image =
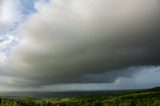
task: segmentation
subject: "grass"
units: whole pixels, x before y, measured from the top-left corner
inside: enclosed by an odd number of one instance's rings
[[[65,98],[53,99],[55,98],[47,99],[35,100],[30,98],[20,99],[14,99],[0,98],[0,106],[160,106],[160,88],[156,88],[152,89],[140,91],[125,93],[110,95],[105,94],[103,95],[99,95],[85,96],[73,98]]]

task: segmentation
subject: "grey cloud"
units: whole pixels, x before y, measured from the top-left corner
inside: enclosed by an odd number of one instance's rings
[[[92,81],[95,81],[95,83],[80,83],[62,84],[55,84],[47,86],[43,86],[41,89],[41,90],[52,91],[66,91],[89,90],[89,91],[94,90],[111,90],[128,89],[139,89],[150,88],[160,86],[160,82],[159,78],[160,72],[160,67],[158,66],[143,66],[139,67],[133,67],[125,69],[122,71],[121,69],[121,74],[120,72],[118,76],[117,74],[119,73],[115,71],[116,72],[112,72],[114,73],[110,72],[96,75],[91,75],[88,77],[86,77]],[[109,79],[112,77],[114,77],[116,80],[110,83],[103,83],[103,81],[108,81],[107,78],[107,77],[111,77]],[[101,80],[100,82],[96,82],[97,80]],[[116,74],[118,77],[115,78]]]
[[[54,84],[38,87],[28,87],[27,90],[36,91],[57,91],[55,92],[62,91],[82,91],[107,90],[111,90],[130,89],[135,89],[150,88],[160,86],[160,82],[159,78],[160,72],[160,67],[158,66],[143,66],[139,67],[133,67],[121,70],[121,73],[116,72],[119,70],[112,72],[107,72],[102,74],[92,75],[91,75],[88,77],[85,78],[92,80],[90,81],[94,81],[94,83],[91,83],[89,80],[88,83],[76,83],[58,84]],[[107,81],[111,79],[112,76],[115,80],[109,83],[104,82]],[[23,89],[24,91],[27,89]],[[114,77],[117,76],[116,78]],[[108,77],[110,78],[107,78]]]
[[[45,85],[57,83],[72,83],[81,82],[83,77],[89,74],[98,74],[115,70],[121,70],[118,72],[123,73],[121,69],[133,66],[154,65],[158,65],[160,62],[160,49],[159,45],[160,33],[160,5],[159,1],[155,0],[149,1],[151,0],[124,0],[120,1],[116,0],[100,0],[102,1],[94,0],[87,1],[85,0],[69,0],[67,3],[62,0],[51,0],[50,4],[44,4],[38,3],[36,6],[38,12],[29,18],[25,23],[20,26],[18,30],[18,34],[22,36],[22,41],[13,52],[8,64],[15,70],[16,76],[21,77],[24,79],[30,79],[32,83],[27,83],[35,86],[40,85]],[[115,74],[115,77],[106,78],[105,82],[111,82],[120,76]]]
[[[4,1],[2,0],[0,2],[0,10],[1,12],[1,8],[2,6]]]
[[[130,89],[135,89],[150,88],[155,87],[160,85],[159,74],[160,76],[160,66],[142,66],[140,67],[132,67],[125,69],[121,70],[121,72],[120,73],[116,72],[119,70],[112,72],[106,72],[101,74],[93,75],[88,75],[87,80],[90,79],[90,80],[95,82],[93,83],[92,84],[89,80],[87,83],[74,83],[60,84],[62,83],[48,85],[44,85],[40,87],[34,86],[30,86],[22,85],[28,83],[25,80],[11,77],[6,77],[5,79],[4,75],[0,82],[1,86],[0,87],[3,91],[5,86],[7,88],[4,90],[17,91],[57,91],[55,92],[62,91],[81,91],[108,90]],[[115,80],[109,83],[104,82],[107,81],[108,81],[107,78],[107,77],[111,77],[109,79],[110,80],[112,76]],[[11,86],[10,82],[12,82],[14,86]]]
[[[108,83],[115,82],[115,80],[121,77],[126,78],[131,78],[132,76],[133,75],[138,72],[145,68],[145,69],[152,68],[152,66],[144,67],[146,66],[142,66],[140,67],[131,67],[123,69],[118,70],[114,70],[98,74],[90,74],[86,75],[81,78],[81,82],[86,83],[94,83],[92,82],[97,83]]]

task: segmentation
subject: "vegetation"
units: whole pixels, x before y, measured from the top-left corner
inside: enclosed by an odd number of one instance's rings
[[[155,89],[146,90],[135,92],[126,93],[110,95],[102,95],[88,96],[73,98],[61,98],[47,99],[37,100],[29,98],[21,99],[12,99],[0,98],[0,106],[160,106],[160,88],[153,88]]]

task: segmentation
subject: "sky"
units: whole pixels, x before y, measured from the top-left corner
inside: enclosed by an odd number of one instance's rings
[[[160,86],[160,37],[160,0],[81,0],[0,0],[0,91],[78,91],[85,90],[85,91],[100,90],[136,89],[149,88]]]

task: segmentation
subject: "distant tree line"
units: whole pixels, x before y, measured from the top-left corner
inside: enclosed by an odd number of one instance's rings
[[[132,93],[126,93],[115,95],[102,95],[90,96],[86,96],[74,98],[70,98],[52,99],[48,99],[36,100],[31,98],[19,99],[14,99],[0,98],[0,106],[160,106],[160,93],[159,91],[155,91],[151,90],[153,91],[136,92]]]

